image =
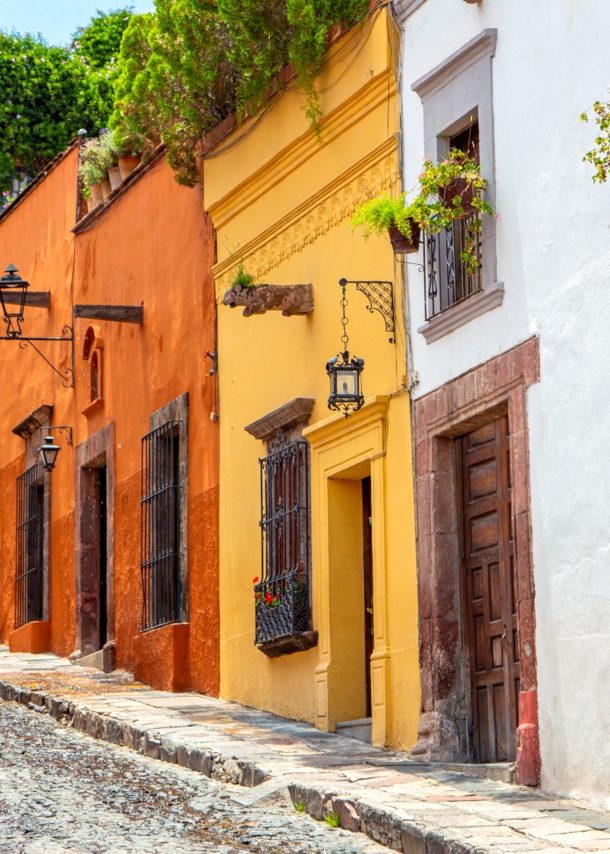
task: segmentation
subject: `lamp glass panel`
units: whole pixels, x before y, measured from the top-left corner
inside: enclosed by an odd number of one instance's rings
[[[343,370],[343,369],[337,372],[337,393],[339,397],[357,397],[359,393],[358,384],[358,372],[354,370]]]

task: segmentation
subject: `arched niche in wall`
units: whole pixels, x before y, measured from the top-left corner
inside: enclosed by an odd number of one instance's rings
[[[82,356],[83,360],[89,363],[89,400],[82,412],[87,417],[103,406],[103,362],[104,342],[100,327],[92,324],[86,331],[83,343]]]

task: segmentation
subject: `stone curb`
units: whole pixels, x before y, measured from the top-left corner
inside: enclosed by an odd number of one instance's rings
[[[258,764],[214,751],[197,748],[170,739],[84,708],[71,701],[14,686],[0,680],[0,699],[17,702],[40,714],[48,714],[62,724],[73,728],[94,738],[127,748],[150,758],[176,764],[219,781],[247,787],[256,787],[274,776]],[[372,804],[363,799],[297,783],[289,783],[287,787],[294,806],[320,821],[330,816],[337,817],[341,828],[354,832],[362,832],[381,845],[406,854],[485,854],[484,850],[447,836],[419,821],[402,819],[397,811]],[[282,780],[282,788],[287,784]]]

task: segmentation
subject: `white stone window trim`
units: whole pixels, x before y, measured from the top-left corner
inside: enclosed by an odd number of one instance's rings
[[[492,60],[496,50],[497,32],[496,28],[486,28],[434,68],[414,82],[410,88],[420,96],[424,109],[424,127],[425,153],[436,162],[443,155],[444,139],[468,126],[473,116],[478,121],[481,140],[481,172],[488,183],[486,197],[493,207],[495,199],[495,164],[493,135]],[[417,329],[429,344],[484,313],[502,305],[504,296],[504,284],[497,281],[496,226],[494,217],[484,217],[482,235],[484,258],[482,290],[448,308]]]

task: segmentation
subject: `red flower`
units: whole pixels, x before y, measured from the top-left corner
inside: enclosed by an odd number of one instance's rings
[[[267,591],[266,596],[266,602],[269,603],[273,601],[273,597],[270,592],[271,591]]]
[[[257,575],[253,580],[253,584],[257,584],[259,582],[259,578]]]

